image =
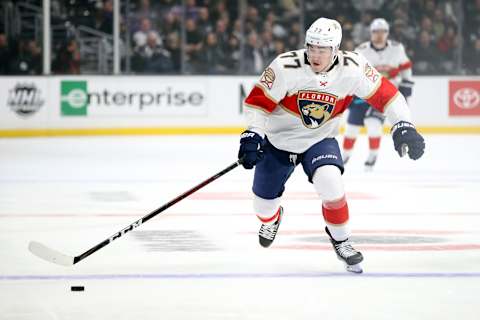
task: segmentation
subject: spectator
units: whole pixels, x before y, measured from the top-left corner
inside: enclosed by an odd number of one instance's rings
[[[245,32],[246,34],[250,34],[253,32],[257,32],[261,29],[262,25],[262,22],[260,18],[259,13],[257,8],[251,5],[249,7],[248,5],[245,21]]]
[[[274,55],[275,57],[286,52],[285,43],[282,41],[277,39],[277,40],[274,41],[274,46],[275,50]]]
[[[195,22],[198,18],[199,14],[199,9],[196,5],[196,0],[186,0],[186,15],[187,19],[193,19]]]
[[[103,3],[103,7],[101,11],[101,23],[99,29],[101,31],[108,34],[112,34],[113,32],[113,0],[107,0]]]
[[[157,38],[157,34],[153,32],[147,33],[147,40],[145,45],[137,48],[134,58],[134,70],[138,72],[147,73],[167,73],[172,72],[174,68],[170,53],[161,47],[158,43]]]
[[[352,33],[353,39],[356,45],[358,45],[368,40],[370,36],[370,32],[369,28],[372,18],[372,17],[371,13],[367,12],[363,12],[361,15],[361,21],[355,23],[353,29]]]
[[[141,26],[139,31],[135,32],[134,36],[133,34],[134,50],[135,50],[146,45],[148,36],[150,34],[154,34],[156,38],[157,44],[159,45],[161,44],[161,40],[160,36],[157,31],[153,30],[151,24],[151,22],[149,18],[145,18],[141,19]]]
[[[435,8],[435,14],[433,18],[432,25],[432,29],[434,36],[435,39],[439,39],[445,32],[445,18],[443,10],[439,8]]]
[[[457,38],[456,30],[453,26],[449,26],[437,43],[437,48],[441,55],[443,71],[450,74],[453,73],[455,64],[454,61],[455,56],[454,53],[458,43]]]
[[[258,34],[255,32],[251,32],[248,36],[247,41],[248,41],[245,47],[244,54],[244,65],[245,69],[241,72],[249,74],[258,74],[263,70],[264,66],[264,58],[260,50],[261,44],[258,38]]]
[[[30,63],[31,61],[32,74],[36,74],[38,75],[42,73],[42,51],[35,40],[29,40],[27,44],[27,50],[29,57]]]
[[[467,50],[465,50],[465,58],[464,60],[466,69],[469,74],[478,75],[480,74],[480,38],[476,38],[473,42],[473,45]]]
[[[200,69],[201,73],[214,74],[218,74],[225,73],[226,69],[225,62],[225,55],[223,50],[218,46],[217,38],[215,33],[212,32],[207,35],[205,42],[204,48],[202,52],[201,58],[203,62]]]
[[[3,75],[9,74],[10,68],[10,63],[13,57],[12,53],[8,45],[7,38],[5,34],[4,33],[0,33],[0,62],[1,60],[0,67],[0,74]]]
[[[303,45],[300,40],[301,38],[300,39],[301,35],[303,39],[303,33],[300,28],[300,24],[297,22],[293,22],[289,25],[291,25],[290,30],[288,33],[287,43],[286,45],[289,50],[294,50],[298,49],[298,47]]]
[[[229,36],[227,30],[227,21],[223,19],[221,19],[217,21],[215,31],[218,43],[220,47],[223,51],[228,46]]]
[[[155,23],[158,19],[158,11],[154,8],[152,7],[151,2],[150,0],[140,0],[139,3],[139,7],[136,12],[135,14],[136,20],[136,25],[137,25],[136,29],[138,29],[141,24],[142,18],[146,18]]]
[[[180,38],[178,34],[179,33],[173,32],[169,34],[168,35],[166,39],[166,49],[170,52],[173,69],[174,72],[180,72],[181,70],[181,65],[182,55],[180,47]]]
[[[199,10],[198,18],[197,23],[198,29],[202,36],[206,38],[207,34],[213,31],[213,27],[209,16],[209,11],[207,7],[201,7]]]
[[[413,73],[418,75],[433,74],[438,74],[438,70],[437,66],[439,62],[438,56],[438,52],[436,48],[432,43],[430,35],[427,31],[424,30],[420,32],[419,45],[420,46],[416,47],[415,54],[413,58],[414,63],[413,66]]]
[[[231,34],[229,38],[228,43],[226,50],[226,64],[228,67],[229,71],[234,72],[238,72],[240,59],[241,57],[240,48],[240,44],[238,39],[235,35]]]
[[[58,49],[56,58],[53,62],[52,67],[52,72],[60,74],[80,74],[80,53],[76,39],[69,39]]]
[[[172,12],[168,12],[163,19],[161,29],[164,36],[168,36],[169,34],[173,32],[177,32],[177,34],[180,30],[180,22],[179,17],[178,17],[174,14]]]
[[[263,44],[260,49],[261,52],[263,57],[265,57],[265,60],[269,62],[273,60],[275,57],[275,53],[274,40],[273,35],[271,30],[267,29],[262,32],[261,38],[262,36],[262,42]]]
[[[194,72],[198,69],[200,57],[200,53],[202,49],[202,37],[200,33],[197,28],[196,23],[194,19],[191,18],[186,20],[185,28],[186,30],[186,48],[185,48],[188,64],[188,68],[187,68],[189,72]]]
[[[211,13],[211,19],[212,21],[216,21],[230,17],[229,16],[228,9],[225,0],[221,0],[217,2],[213,9]]]

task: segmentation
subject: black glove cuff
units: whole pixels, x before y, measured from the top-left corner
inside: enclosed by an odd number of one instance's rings
[[[397,129],[401,129],[410,128],[414,130],[416,130],[415,126],[411,123],[406,121],[400,121],[394,125],[391,129],[391,134],[394,135],[397,130]]]

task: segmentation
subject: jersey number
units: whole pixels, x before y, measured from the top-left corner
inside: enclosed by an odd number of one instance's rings
[[[283,67],[286,68],[301,68],[300,61],[296,52],[290,52],[279,57],[282,58],[294,58],[293,61],[296,64],[284,64]]]
[[[352,53],[356,55],[359,55],[355,52],[347,52],[342,50],[342,52],[344,55],[344,65],[347,66],[349,65],[349,61],[350,61],[357,66],[359,66],[359,65],[350,55],[350,53]]]

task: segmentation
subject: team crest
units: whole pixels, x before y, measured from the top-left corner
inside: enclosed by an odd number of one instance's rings
[[[313,129],[317,128],[321,126],[328,121],[333,113],[337,100],[337,96],[328,93],[324,93],[313,91],[299,91],[298,94],[297,102],[300,114],[302,121],[307,128]]]

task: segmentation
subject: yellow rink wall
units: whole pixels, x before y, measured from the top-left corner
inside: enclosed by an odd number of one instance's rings
[[[134,135],[218,135],[239,134],[246,128],[242,127],[167,127],[163,128],[110,128],[76,129],[22,129],[0,130],[0,138],[29,137],[50,137],[73,136],[111,136]],[[421,133],[428,134],[480,134],[480,126],[462,127],[423,127],[421,126],[417,128]],[[388,134],[390,129],[386,126],[383,133]],[[366,130],[362,128],[360,133],[365,134]],[[341,128],[340,133],[343,134],[345,128]]]

